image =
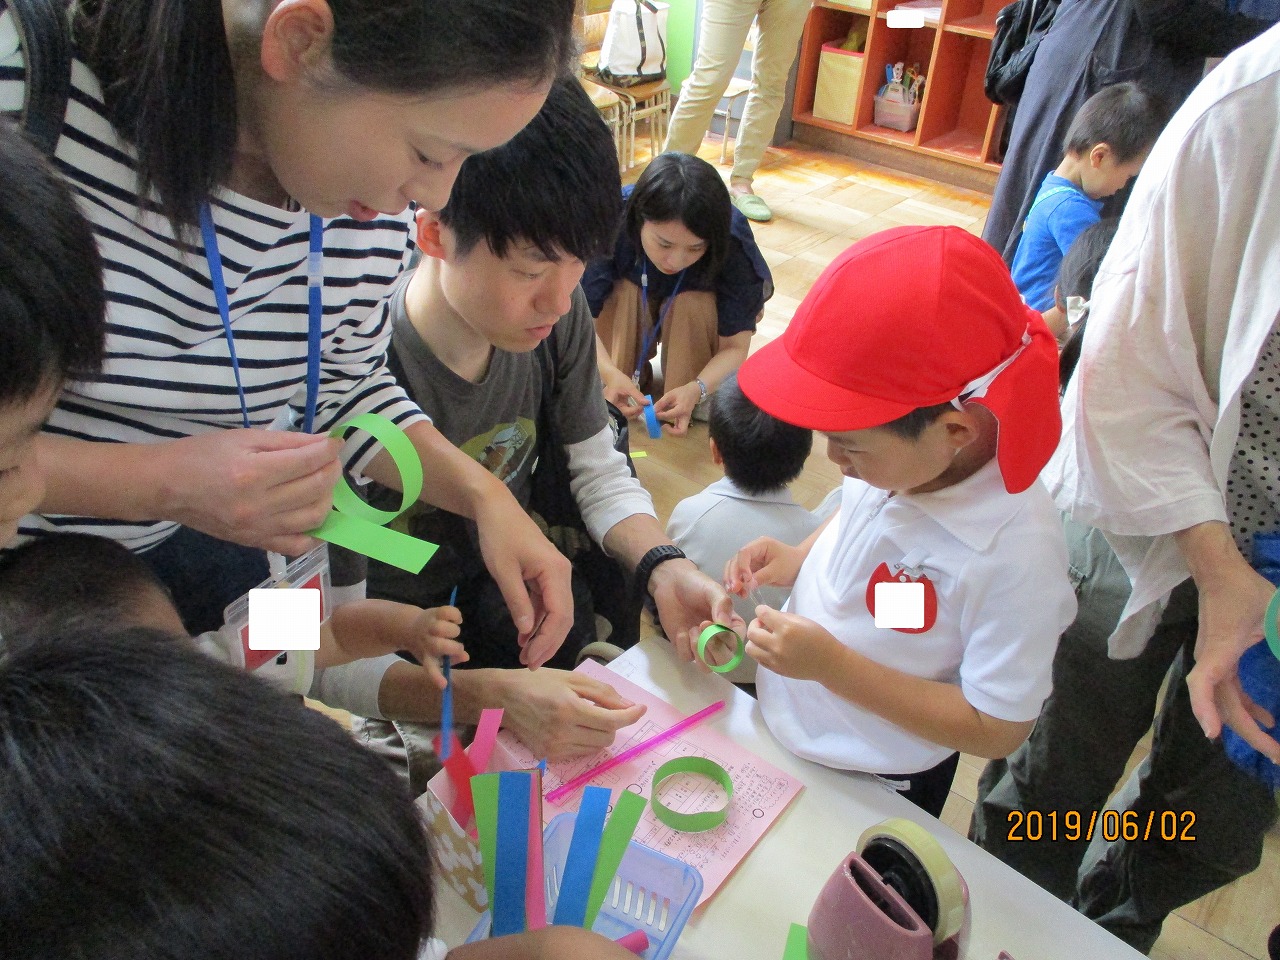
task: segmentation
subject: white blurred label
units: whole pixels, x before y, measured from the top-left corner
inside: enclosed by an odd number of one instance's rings
[[[919,629],[925,626],[925,588],[923,583],[917,582],[904,583],[900,582],[876,583],[874,596],[875,608],[874,620],[876,628],[899,629]]]
[[[914,9],[892,9],[886,12],[886,22],[888,27],[902,29],[922,28],[925,24],[925,19],[922,11]]]
[[[300,650],[318,651],[321,616],[321,594],[319,589],[268,589],[251,589],[248,595],[249,649],[271,651]]]

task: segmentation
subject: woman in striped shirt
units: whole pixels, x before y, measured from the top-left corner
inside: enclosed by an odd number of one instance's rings
[[[73,530],[110,535],[148,558],[171,587],[193,632],[218,626],[223,606],[266,576],[265,549],[297,555],[326,514],[341,470],[396,485],[397,474],[387,454],[368,440],[341,445],[325,436],[331,427],[363,412],[382,413],[405,429],[426,466],[422,499],[477,520],[486,560],[527,641],[545,618],[525,656],[535,666],[551,655],[572,622],[568,567],[498,480],[443,439],[397,385],[383,364],[389,335],[384,294],[408,258],[412,204],[441,208],[463,158],[505,142],[537,112],[552,81],[572,56],[570,0],[161,0],[87,0],[73,7],[71,93],[54,156],[93,226],[105,266],[110,334],[103,374],[68,389],[51,418],[40,452],[50,483],[40,514],[23,519],[24,535]],[[0,0],[0,113],[19,113],[26,96],[26,60],[13,14]],[[309,308],[318,316],[318,349],[311,345]],[[320,285],[319,308],[309,305],[309,287]]]

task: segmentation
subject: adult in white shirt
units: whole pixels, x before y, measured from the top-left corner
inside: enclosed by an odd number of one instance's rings
[[[1259,727],[1273,722],[1244,695],[1235,669],[1239,656],[1261,639],[1264,611],[1275,590],[1246,560],[1254,532],[1280,530],[1280,390],[1280,274],[1274,267],[1280,232],[1280,134],[1253,118],[1274,115],[1280,102],[1280,28],[1274,28],[1220,64],[1178,112],[1149,157],[1097,280],[1079,369],[1064,400],[1064,440],[1045,474],[1059,506],[1068,513],[1073,566],[1080,581],[1081,615],[1061,644],[1054,671],[1055,690],[1031,739],[1006,761],[989,766],[983,777],[971,832],[977,841],[1142,951],[1152,948],[1167,913],[1254,869],[1275,810],[1273,791],[1231,764],[1216,739],[1225,722],[1272,759],[1280,759],[1280,746]],[[1050,812],[1078,811],[1086,823],[1106,800],[1153,715],[1158,688],[1172,662],[1173,676],[1156,724],[1151,753],[1116,801],[1144,833],[1136,842],[1106,842],[1099,827],[1083,864],[1085,842],[1015,843],[1009,835],[1011,810]]]

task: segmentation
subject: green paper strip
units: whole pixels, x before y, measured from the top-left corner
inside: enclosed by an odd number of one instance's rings
[[[1280,590],[1276,591],[1268,605],[1264,618],[1264,634],[1270,650],[1276,658],[1280,660],[1280,633],[1277,626],[1277,619],[1280,615]]]
[[[644,797],[628,790],[623,790],[619,795],[613,811],[603,832],[596,864],[592,879],[583,926],[590,931],[602,906],[609,888],[615,877],[635,831],[648,803]]]
[[[481,856],[489,907],[492,912],[495,893],[499,776],[498,772],[473,776],[471,783],[475,814],[478,844]]]
[[[350,487],[344,479],[335,487],[334,502],[337,509],[379,525],[389,523],[416,501],[421,493],[423,474],[421,460],[411,441],[397,425],[382,415],[368,413],[357,416],[330,431],[330,436],[336,439],[343,439],[348,431],[362,429],[381,443],[394,462],[400,475],[402,486],[402,501],[399,509],[392,511],[380,510],[363,501]]]
[[[699,659],[714,672],[726,673],[734,669],[743,661],[745,654],[745,643],[742,637],[729,627],[718,623],[714,623],[709,625],[701,631],[697,645],[697,654]],[[711,640],[723,633],[728,633],[734,637],[736,644],[736,649],[732,658],[724,664],[718,665],[711,663],[706,656],[706,648]]]
[[[783,956],[783,960],[809,960],[807,940],[807,927],[796,923],[792,923],[789,931]]]
[[[668,826],[683,832],[703,832],[720,826],[727,818],[733,795],[733,781],[724,767],[704,757],[686,756],[676,758],[661,765],[654,773],[650,798],[651,807],[658,820]],[[703,776],[716,782],[726,791],[726,801],[724,807],[719,810],[688,814],[673,810],[664,805],[659,798],[661,786],[667,779],[680,774],[691,774]]]
[[[419,573],[438,549],[437,545],[339,512],[335,508],[327,517],[323,525],[310,535],[411,573]]]
[[[401,479],[402,501],[398,511],[382,511],[366,503],[351,489],[344,476],[334,488],[333,509],[319,528],[311,532],[312,536],[413,573],[418,573],[436,551],[437,545],[385,527],[416,501],[421,493],[423,477],[421,460],[411,441],[400,428],[384,416],[366,412],[331,430],[330,437],[341,439],[350,430],[361,429],[379,441],[395,463]]]

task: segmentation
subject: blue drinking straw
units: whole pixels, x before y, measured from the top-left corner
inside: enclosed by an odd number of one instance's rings
[[[441,717],[441,746],[439,759],[443,761],[449,758],[451,750],[453,735],[453,713],[451,671],[451,657],[445,654],[442,658],[442,669],[446,684],[443,695]],[[455,606],[458,589],[456,585],[451,592],[449,600],[449,606]]]

